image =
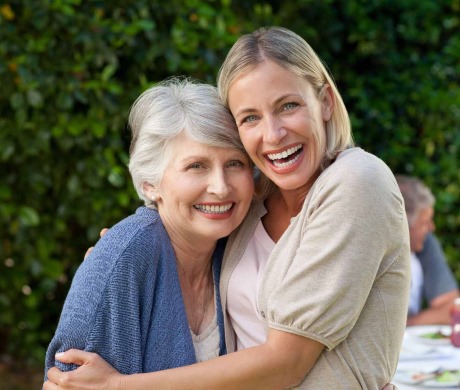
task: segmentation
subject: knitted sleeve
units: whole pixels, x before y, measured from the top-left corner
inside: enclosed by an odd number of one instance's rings
[[[65,302],[55,334],[47,350],[45,365],[45,380],[48,369],[55,365],[63,371],[69,371],[77,367],[61,363],[54,359],[55,353],[74,348],[98,353],[118,370],[123,373],[141,372],[142,366],[142,334],[141,307],[147,307],[143,297],[153,297],[156,274],[156,262],[159,258],[158,247],[152,239],[152,228],[138,225],[128,218],[113,227],[109,231],[96,245],[93,251],[77,270]]]

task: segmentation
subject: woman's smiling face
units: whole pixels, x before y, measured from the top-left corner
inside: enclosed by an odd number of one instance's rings
[[[202,241],[215,240],[227,236],[241,223],[249,208],[254,192],[253,172],[247,155],[236,149],[212,147],[190,140],[183,132],[173,143],[173,156],[163,175],[161,182],[157,189],[151,191],[157,198],[158,209],[162,220],[172,239],[179,238],[194,242],[198,245]]]
[[[267,60],[241,75],[230,86],[228,94],[229,107],[236,121],[241,139],[250,157],[263,173],[282,190],[290,191],[305,188],[317,172],[325,152],[326,138],[324,122],[330,119],[333,105],[333,98],[329,88],[325,86],[324,98],[320,100],[310,84],[303,78],[271,61]]]

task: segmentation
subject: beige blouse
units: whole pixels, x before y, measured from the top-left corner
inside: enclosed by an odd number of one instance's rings
[[[318,390],[343,389],[380,389],[391,380],[395,372],[406,321],[410,281],[410,256],[408,227],[402,198],[393,174],[380,159],[358,148],[352,148],[340,154],[336,161],[321,174],[311,189],[298,216],[294,218],[268,259],[258,298],[258,305],[261,316],[265,318],[267,332],[269,327],[314,339],[325,345],[325,349],[308,375],[299,387]],[[222,304],[226,312],[228,280],[259,220],[266,212],[262,203],[256,203],[251,209],[243,224],[228,240],[220,283]],[[225,317],[227,351],[235,351],[234,335],[229,320]]]

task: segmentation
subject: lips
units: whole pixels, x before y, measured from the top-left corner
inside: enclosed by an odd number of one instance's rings
[[[285,150],[281,152],[273,153],[266,154],[267,160],[273,165],[278,168],[285,168],[290,166],[296,163],[300,157],[303,149],[303,144],[299,144]]]
[[[209,214],[223,214],[227,212],[233,207],[233,203],[228,203],[230,204],[220,205],[206,205],[202,204],[194,205],[193,207],[198,210],[204,213]]]

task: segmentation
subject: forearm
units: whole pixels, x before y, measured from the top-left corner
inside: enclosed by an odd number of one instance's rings
[[[449,317],[442,308],[428,308],[415,315],[408,318],[407,322],[407,326],[423,325],[434,324],[449,324],[450,322]]]
[[[195,365],[162,371],[151,374],[136,374],[126,377],[126,389],[181,389],[186,388],[190,390],[199,389],[268,389],[282,389],[291,387],[284,378],[285,372],[263,353],[258,353],[259,346],[239,353],[235,353]]]
[[[197,389],[217,389],[221,390],[230,389],[285,389],[293,387],[302,381],[316,361],[323,348],[322,344],[304,338],[300,336],[290,335],[291,341],[282,345],[278,341],[272,342],[268,341],[263,345],[251,348],[197,364],[148,374],[135,374],[125,377],[126,389],[134,390],[139,389],[179,389],[186,388],[192,390]]]
[[[408,326],[430,324],[450,324],[450,309],[453,302],[455,298],[459,296],[458,290],[454,290],[437,297],[430,302],[430,307],[413,316],[408,318],[407,323]]]

